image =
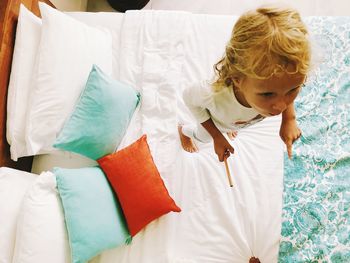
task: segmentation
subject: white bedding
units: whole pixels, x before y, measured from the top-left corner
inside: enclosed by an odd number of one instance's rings
[[[0,167],[0,263],[11,263],[16,240],[16,233],[18,216],[21,209],[22,200],[27,188],[34,182],[37,177],[36,175],[14,169],[4,167]]]
[[[182,209],[182,213],[170,213],[153,222],[134,238],[132,244],[105,252],[94,260],[104,263],[120,263],[213,262],[247,263],[250,257],[255,256],[260,258],[261,262],[277,262],[281,222],[283,166],[283,146],[278,135],[280,117],[269,118],[240,132],[233,142],[235,153],[228,161],[235,187],[229,188],[224,165],[218,161],[211,144],[199,144],[200,152],[191,154],[182,150],[177,133],[177,121],[191,121],[192,119],[184,105],[180,96],[182,89],[192,81],[212,77],[212,65],[221,57],[236,17],[224,16],[198,15],[182,12],[148,11],[130,11],[125,14],[122,19],[108,15],[111,22],[120,23],[115,29],[120,28],[119,33],[113,36],[114,41],[119,34],[118,50],[114,50],[113,71],[115,77],[136,87],[142,94],[142,104],[135,114],[120,148],[124,147],[138,138],[141,134],[146,133],[155,162],[171,196]],[[34,172],[50,170],[53,166],[76,167],[95,164],[85,160],[77,162],[73,154],[58,153],[54,155],[44,155],[35,159]]]

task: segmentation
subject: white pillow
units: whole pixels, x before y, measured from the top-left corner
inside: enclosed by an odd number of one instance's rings
[[[7,139],[10,145],[11,158],[16,161],[19,157],[27,155],[25,136],[25,132],[27,109],[27,103],[30,92],[32,75],[39,44],[41,32],[41,20],[32,13],[21,3],[19,14],[12,64],[10,79],[8,90],[7,109]]]
[[[12,262],[12,259],[14,250],[16,233],[17,219],[22,201],[24,195],[28,187],[34,182],[37,177],[37,175],[5,167],[1,167],[0,170],[0,263],[8,263]]]
[[[93,64],[97,64],[104,71],[108,74],[112,73],[112,37],[108,30],[88,26],[60,12],[39,1],[39,5],[42,17],[42,31],[38,55],[37,72],[33,84],[33,92],[30,98],[29,116],[27,120],[26,141],[29,153],[33,155],[40,153],[50,152],[53,148],[52,145],[57,135],[60,131],[65,121],[70,115],[74,108],[76,102],[85,84]]]
[[[50,172],[46,172],[38,176],[36,180],[28,190],[23,199],[21,210],[18,217],[18,221],[15,247],[13,259],[12,263],[27,263],[40,262],[61,263],[70,262],[70,252],[67,232],[65,226],[63,212],[56,186],[56,177]]]
[[[64,219],[64,215],[61,201],[57,189],[56,178],[54,174],[50,172],[42,172],[34,181],[25,194],[18,217],[15,248],[12,263],[39,263],[43,262],[52,263],[70,263],[71,259],[68,236]],[[99,256],[98,256],[88,262],[98,262]]]

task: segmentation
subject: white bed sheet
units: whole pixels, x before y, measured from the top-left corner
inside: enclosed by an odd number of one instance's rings
[[[229,187],[223,163],[218,162],[212,144],[199,144],[200,152],[191,154],[183,151],[180,145],[177,130],[177,121],[191,121],[192,119],[180,96],[182,89],[192,81],[212,77],[212,66],[221,56],[236,17],[224,16],[198,15],[182,12],[149,11],[145,12],[132,11],[126,13],[120,21],[120,13],[116,19],[109,13],[113,25],[120,23],[119,35],[119,47],[116,51],[114,60],[118,70],[114,70],[115,77],[136,87],[142,94],[142,104],[135,114],[120,148],[124,147],[138,138],[142,133],[147,133],[152,155],[163,179],[172,197],[182,209],[182,213],[170,213],[153,222],[134,238],[131,245],[104,252],[98,259],[101,263],[123,262],[127,263],[170,262],[247,262],[251,256],[259,257],[262,262],[277,262],[281,222],[283,166],[283,146],[278,134],[280,117],[269,118],[240,132],[233,142],[235,154],[228,160],[234,183],[234,188]],[[37,173],[57,165],[67,167],[79,167],[72,154],[60,154],[59,162],[52,155],[35,158],[35,165]],[[71,161],[65,166],[66,157]]]

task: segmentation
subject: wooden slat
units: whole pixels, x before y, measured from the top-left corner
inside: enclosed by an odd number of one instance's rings
[[[35,14],[39,16],[38,0],[0,0],[0,166],[4,166],[13,167],[21,170],[30,171],[32,163],[32,157],[20,158],[19,162],[13,162],[10,158],[9,146],[6,139],[6,120],[7,98],[7,91],[11,67],[15,38],[15,34],[19,10],[20,4],[22,3]],[[50,1],[46,0],[44,2],[54,7],[54,6]]]

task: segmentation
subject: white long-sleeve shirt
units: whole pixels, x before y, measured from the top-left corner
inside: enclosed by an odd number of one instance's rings
[[[211,118],[218,129],[223,132],[227,132],[239,129],[255,123],[263,119],[264,118],[257,111],[252,108],[245,107],[238,102],[235,96],[233,89],[228,87],[224,87],[219,92],[214,92],[209,81],[202,81],[189,86],[189,87],[184,90],[183,97],[185,103],[199,124],[202,123]]]

